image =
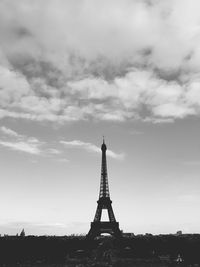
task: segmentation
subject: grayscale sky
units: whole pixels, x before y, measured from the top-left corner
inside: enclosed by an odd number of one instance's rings
[[[144,233],[174,233],[178,230],[188,233],[200,233],[200,119],[200,0],[55,0],[0,0],[0,193],[0,234],[17,234],[24,228],[27,234],[50,234],[55,235],[87,233],[95,213],[99,191],[102,135],[105,135],[106,143],[108,148],[107,155],[110,192],[114,211],[121,228],[124,232]]]

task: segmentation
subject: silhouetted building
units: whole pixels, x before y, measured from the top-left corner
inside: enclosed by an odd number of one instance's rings
[[[25,232],[23,228],[20,234],[20,237],[25,237]]]
[[[112,235],[116,237],[120,237],[122,235],[120,230],[119,227],[119,223],[117,222],[116,221],[112,207],[112,202],[110,198],[110,196],[108,182],[107,168],[106,153],[107,148],[104,140],[103,138],[103,143],[101,147],[102,153],[101,177],[99,198],[97,202],[98,203],[96,213],[94,219],[95,220],[91,223],[91,227],[89,232],[87,236],[90,238],[94,238],[97,236],[101,235],[101,233],[107,233]],[[101,221],[102,209],[106,209],[108,213],[109,221]]]
[[[122,233],[123,237],[127,237],[130,238],[135,236],[134,233]]]
[[[181,256],[182,255],[178,254],[177,259],[175,261],[178,263],[182,263],[184,261]]]
[[[176,236],[178,236],[182,235],[182,231],[177,231],[176,234]]]

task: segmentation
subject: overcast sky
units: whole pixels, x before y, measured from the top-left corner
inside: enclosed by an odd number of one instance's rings
[[[94,217],[99,191],[102,135],[106,135],[107,153],[110,192],[114,212],[122,230],[137,233],[173,233],[179,230],[191,233],[195,232],[200,233],[200,119],[200,0],[34,0],[0,0],[0,184],[0,233],[16,234],[24,227],[27,234],[56,234],[87,233]]]

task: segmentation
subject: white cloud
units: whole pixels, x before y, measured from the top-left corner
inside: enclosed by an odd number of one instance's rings
[[[10,142],[2,141],[0,139],[0,145],[11,149],[12,150],[14,150],[24,152],[31,154],[33,154],[37,155],[41,153],[41,151],[38,146],[38,144],[29,142],[18,141],[14,142]]]
[[[26,153],[38,155],[42,153],[41,146],[44,144],[37,139],[38,138],[32,137],[28,137],[24,135],[22,135],[11,129],[4,126],[3,125],[0,129],[3,134],[5,135],[3,139],[4,140],[0,140],[0,145],[8,148],[12,150],[24,152]]]
[[[45,148],[46,143],[44,142],[39,141],[37,138],[33,137],[29,137],[25,135],[20,134],[13,130],[4,126],[3,125],[0,129],[3,134],[4,134],[2,138],[1,140],[0,138],[0,144],[1,146],[6,147],[12,150],[23,152],[36,155],[57,155],[61,153],[62,152],[57,149],[53,148]]]
[[[60,158],[56,160],[58,161],[56,162],[67,163],[70,161],[68,159],[64,158]]]
[[[57,149],[53,148],[49,148],[51,149],[48,149],[48,152],[51,154],[56,155],[61,154],[61,151]]]
[[[152,1],[124,0],[102,0],[100,4],[98,0],[81,1],[63,0],[45,0],[41,1],[21,0],[16,1],[6,0],[0,3],[0,118],[9,117],[41,121],[46,120],[56,122],[87,120],[93,119],[122,121],[137,119],[154,122],[167,122],[193,115],[200,116],[200,59],[199,14],[200,4],[199,0],[184,0]]]
[[[145,133],[143,131],[137,130],[132,130],[128,133],[131,135],[142,135]]]
[[[54,145],[55,147],[51,147],[51,145],[44,141],[41,141],[34,137],[30,137],[23,134],[20,134],[13,130],[7,127],[3,126],[1,128],[0,126],[0,130],[3,134],[1,139],[0,140],[0,146],[6,147],[12,150],[23,152],[35,155],[40,155],[48,157],[52,157],[57,160],[61,160],[57,157],[62,153],[62,151],[56,148],[55,144]]]
[[[15,137],[19,137],[20,135],[16,132],[4,126],[3,126],[0,128],[3,133],[7,135]]]
[[[84,142],[79,140],[74,140],[72,141],[61,141],[59,142],[67,147],[78,148],[83,149],[90,152],[101,153],[101,148],[91,143]],[[108,149],[107,151],[107,155],[112,158],[117,159],[123,159],[125,155],[122,153],[119,154],[114,152],[113,151]]]
[[[26,95],[30,93],[30,89],[29,84],[24,76],[21,74],[0,65],[0,89],[1,87],[0,94],[0,106],[2,107],[6,107],[10,105],[11,104],[19,103],[21,97]]]

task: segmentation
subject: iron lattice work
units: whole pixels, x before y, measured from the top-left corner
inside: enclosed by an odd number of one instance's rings
[[[103,143],[101,147],[102,153],[102,160],[101,171],[101,175],[100,188],[99,199],[103,197],[108,198],[110,197],[109,191],[108,180],[107,169],[106,152],[107,148],[104,142],[104,140],[103,139]]]
[[[99,198],[97,202],[98,203],[97,208],[95,215],[94,220],[91,224],[91,228],[88,234],[88,237],[95,237],[101,234],[102,233],[108,233],[113,235],[117,237],[121,236],[121,232],[119,228],[119,223],[117,222],[116,221],[112,207],[112,202],[110,198],[109,188],[108,183],[107,164],[106,157],[106,152],[107,148],[104,140],[103,138],[103,143],[101,147],[102,153],[101,175],[100,189]],[[107,209],[109,221],[107,222],[101,222],[102,211],[103,209]]]

